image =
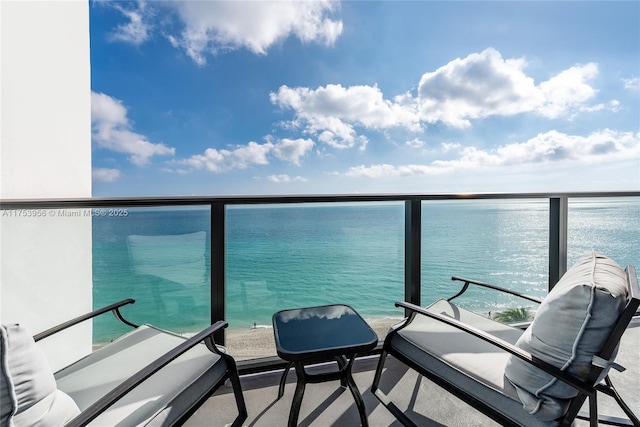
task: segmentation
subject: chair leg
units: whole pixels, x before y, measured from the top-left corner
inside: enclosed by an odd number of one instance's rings
[[[604,380],[605,384],[600,383],[595,387],[596,392],[589,400],[589,414],[583,413],[578,414],[576,418],[589,421],[591,426],[596,426],[601,424],[619,426],[629,426],[640,427],[640,421],[616,390],[609,376],[606,376]],[[628,419],[617,417],[598,414],[597,409],[597,399],[596,401],[597,392],[603,393],[613,398],[626,415]]]
[[[374,393],[377,391],[379,382],[380,380],[382,371],[384,367],[385,360],[387,355],[387,352],[383,349],[380,356],[377,366],[376,370],[371,388],[372,393],[376,394]]]
[[[594,393],[589,399],[589,405],[590,423],[590,427],[598,427],[598,420],[597,399],[597,393]]]
[[[607,375],[604,380],[605,380],[606,387],[599,387],[598,389],[602,392],[614,398],[614,399],[633,424],[635,426],[640,426],[640,420],[633,412],[628,405],[624,401],[615,388],[609,376]]]
[[[234,427],[241,427],[244,422],[247,418],[248,414],[242,390],[238,372],[236,367],[235,362],[230,363],[228,368],[229,372],[229,377],[233,390],[239,415],[234,421],[231,426]]]
[[[371,387],[371,391],[380,402],[403,426],[412,427],[417,427],[417,425],[412,421],[392,402],[389,399],[383,391],[378,388],[385,361],[388,353],[383,349],[379,360],[373,382]]]

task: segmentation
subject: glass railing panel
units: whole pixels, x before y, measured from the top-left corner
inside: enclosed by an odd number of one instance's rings
[[[548,267],[549,199],[511,199],[506,200],[481,200],[425,201],[422,206],[422,237],[421,288],[422,304],[427,305],[439,299],[453,296],[461,287],[461,282],[451,282],[451,276],[459,276],[503,287],[534,296],[544,296],[548,288]],[[495,315],[500,312],[531,306],[535,311],[535,305],[524,300],[477,287],[471,287],[457,303],[479,313]]]
[[[122,311],[126,318],[135,323],[148,323],[180,333],[191,333],[199,331],[210,324],[211,309],[210,274],[210,210],[208,206],[187,206],[189,207],[117,208],[93,209],[93,303],[96,308],[127,298],[136,299],[135,304],[124,307]],[[94,321],[94,344],[99,344],[122,334],[129,329],[113,321],[113,316],[102,315]]]
[[[320,204],[240,206],[228,207],[226,213],[226,250],[227,316],[230,326],[227,332],[227,344],[235,357],[248,358],[275,355],[271,328],[271,319],[276,310],[339,303],[350,305],[374,326],[399,314],[393,302],[404,298],[404,209],[403,203],[322,203]]]
[[[595,250],[613,259],[624,268],[630,263],[640,270],[640,197],[623,197],[619,198],[570,198],[568,202],[567,259],[570,268],[585,251]]]
[[[0,248],[1,272],[0,311],[3,323],[21,323],[32,334],[40,333],[73,317],[91,311],[91,210],[72,207],[62,208],[53,206],[35,207],[28,205],[9,207],[0,201]],[[39,342],[38,346],[42,347],[52,368],[57,370],[86,355],[91,349],[91,322],[86,323],[66,330]]]

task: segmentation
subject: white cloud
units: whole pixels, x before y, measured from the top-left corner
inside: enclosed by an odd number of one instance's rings
[[[507,165],[514,164],[522,164],[561,161],[568,161],[586,163],[600,163],[637,157],[640,153],[640,133],[622,132],[605,129],[586,136],[569,135],[555,131],[551,131],[541,134],[523,143],[516,143],[497,148],[496,152],[501,164]]]
[[[299,138],[294,140],[285,138],[281,140],[276,144],[274,145],[273,150],[274,154],[280,159],[290,162],[296,165],[300,165],[300,158],[307,154],[312,149],[315,144],[311,139],[303,139]]]
[[[114,8],[124,16],[126,22],[116,26],[108,37],[112,40],[139,45],[149,40],[155,32],[162,33],[174,47],[182,50],[199,65],[204,65],[208,54],[239,49],[246,49],[257,54],[265,54],[274,45],[292,36],[297,38],[304,43],[316,43],[327,46],[332,46],[343,31],[343,22],[332,17],[340,11],[340,2],[335,0],[300,1],[296,0],[262,1],[192,1],[176,0],[152,3],[154,7],[141,0],[125,5],[117,1],[97,0],[96,3]],[[175,23],[179,25],[179,30],[169,26]]]
[[[279,174],[281,175],[271,175],[267,176],[267,180],[268,180],[275,183],[288,183],[296,181],[299,182],[307,182],[306,178],[300,176],[292,177],[288,175],[284,174]]]
[[[414,131],[420,130],[420,123],[414,111],[401,104],[384,99],[382,93],[377,86],[352,86],[346,88],[340,85],[331,84],[314,90],[300,87],[294,89],[284,85],[279,88],[278,92],[270,94],[271,102],[284,109],[294,110],[295,118],[288,126],[305,126],[305,131],[318,136],[318,140],[336,148],[350,148],[358,144],[366,144],[366,140],[359,138],[353,126],[359,126],[369,129],[382,130],[394,127],[404,127]]]
[[[640,90],[640,77],[633,77],[626,79],[622,79],[624,86],[625,89],[632,90]]]
[[[554,130],[536,136],[524,142],[510,144],[490,150],[482,150],[475,147],[460,147],[458,158],[451,160],[436,160],[427,165],[405,165],[397,166],[386,164],[366,166],[362,165],[350,168],[344,175],[371,178],[376,178],[392,176],[435,175],[475,169],[533,165],[544,163],[565,163],[590,165],[637,158],[640,154],[640,133],[622,132],[605,129],[586,136],[568,135]]]
[[[421,148],[425,146],[426,144],[426,142],[418,138],[413,138],[413,139],[406,141],[405,144],[406,145],[409,147],[414,148]]]
[[[125,8],[121,2],[103,1],[98,3],[110,6],[119,11],[129,21],[123,24],[120,24],[110,33],[109,38],[114,41],[120,41],[138,45],[142,44],[150,38],[154,26],[151,22],[154,12],[144,1],[139,1],[136,6],[129,8]]]
[[[314,142],[309,139],[283,139],[273,143],[268,137],[268,142],[261,144],[252,141],[245,145],[237,146],[232,149],[216,149],[212,148],[206,149],[204,153],[192,156],[188,159],[178,160],[177,163],[191,169],[199,170],[204,169],[214,172],[222,172],[234,169],[244,169],[252,165],[264,165],[269,164],[268,155],[274,155],[279,159],[292,163],[296,165],[300,165],[301,157],[305,156],[314,146]]]
[[[231,167],[234,168],[244,169],[251,164],[259,164],[261,165],[268,164],[267,155],[269,151],[273,148],[272,144],[259,144],[253,141],[245,146],[241,146],[232,151],[222,150],[221,151],[227,158]]]
[[[92,168],[92,176],[94,181],[107,182],[111,182],[115,181],[120,178],[121,174],[120,170],[111,168]]]
[[[583,112],[593,112],[609,110],[608,111],[616,112],[620,110],[620,102],[616,100],[612,100],[607,103],[603,103],[592,105],[584,105],[577,108],[578,111]]]
[[[182,49],[199,65],[206,64],[206,55],[229,50],[246,49],[257,54],[266,54],[271,46],[291,36],[295,36],[303,42],[314,42],[329,46],[333,45],[338,36],[342,33],[343,25],[340,20],[334,20],[330,16],[339,10],[339,2],[332,0],[308,1],[291,1],[175,1],[164,4],[175,10],[184,28],[180,34],[171,34],[167,36],[174,47]]]
[[[450,126],[465,127],[470,125],[469,120],[494,115],[511,115],[533,110],[544,99],[536,88],[533,78],[526,76],[523,71],[527,61],[523,59],[504,60],[499,52],[491,48],[480,53],[474,53],[463,59],[457,58],[433,72],[426,73],[421,77],[418,87],[418,100],[421,119],[429,123],[442,122]]]
[[[127,117],[127,111],[121,101],[103,93],[91,92],[91,106],[92,138],[98,147],[130,155],[129,160],[133,163],[140,166],[146,164],[153,155],[172,155],[176,150],[161,143],[151,143],[145,136],[132,131],[132,126]]]
[[[397,166],[389,164],[379,164],[366,167],[362,165],[350,168],[348,172],[344,175],[355,177],[378,178],[393,176],[398,176],[407,175],[409,171],[413,171],[415,175],[426,175],[429,168],[428,166],[411,165],[405,166]]]
[[[472,54],[462,59],[458,58],[432,72],[425,73],[420,79],[415,97],[409,92],[387,99],[378,87],[362,85],[344,87],[338,84],[330,84],[316,88],[282,86],[270,95],[271,102],[284,110],[292,110],[294,119],[280,123],[286,129],[301,129],[306,133],[317,136],[318,141],[335,148],[351,148],[359,144],[362,149],[369,140],[363,135],[359,135],[360,129],[382,131],[394,128],[400,128],[412,132],[423,131],[426,124],[442,123],[448,126],[464,128],[470,126],[473,119],[481,119],[491,116],[509,116],[528,112],[551,118],[565,117],[572,118],[577,113],[592,112],[608,109],[615,112],[620,104],[615,100],[595,105],[587,104],[595,96],[596,90],[588,83],[598,75],[598,64],[576,65],[536,85],[533,78],[525,74],[524,70],[527,64],[525,59],[504,59],[498,50],[489,48],[481,52]]]
[[[441,122],[450,126],[461,127],[470,126],[470,119],[479,119],[495,115],[509,116],[526,112],[534,112],[549,118],[556,118],[579,109],[597,93],[587,82],[598,75],[598,66],[594,63],[576,65],[537,85],[532,77],[527,76],[524,71],[527,64],[525,59],[504,59],[496,49],[488,48],[482,52],[472,54],[463,59],[457,58],[434,72],[423,74],[418,89],[418,99],[421,119],[429,123]]]
[[[566,112],[579,107],[584,103],[595,95],[596,91],[590,86],[586,82],[596,77],[598,73],[598,66],[592,62],[583,66],[577,65],[567,70],[563,71],[556,76],[540,84],[539,89],[545,100],[535,109],[541,114],[546,117],[555,118],[562,115]]]
[[[220,172],[233,169],[244,169],[251,165],[257,164],[262,165],[268,164],[267,154],[273,147],[272,143],[260,144],[252,141],[246,145],[237,147],[232,150],[208,148],[203,154],[193,156],[188,159],[178,161],[178,163],[188,166],[193,169],[205,169],[214,172]]]
[[[459,143],[442,143],[441,146],[442,149],[445,153],[459,148],[461,147],[461,144]]]

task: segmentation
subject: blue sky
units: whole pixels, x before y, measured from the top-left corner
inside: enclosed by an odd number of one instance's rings
[[[218,1],[134,2],[94,1],[90,2],[93,196],[223,195],[595,191],[640,190],[640,2],[582,1],[550,2],[323,1],[319,2]]]

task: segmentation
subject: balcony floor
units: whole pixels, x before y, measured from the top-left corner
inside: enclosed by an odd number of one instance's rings
[[[498,424],[390,357],[385,366],[381,387],[401,409],[412,408],[406,412],[417,424],[427,426],[497,426]],[[295,373],[293,369],[289,374],[284,396],[280,400],[276,400],[282,370],[242,376],[241,380],[249,414],[244,426],[286,426],[295,387]],[[338,382],[307,385],[298,422],[299,426],[315,427],[334,426],[359,426],[359,415],[350,392],[340,387]],[[639,357],[640,339],[640,319],[636,319],[624,336],[616,362],[628,369],[622,373],[612,371],[611,378],[625,400],[636,413],[640,414],[640,365]],[[380,403],[370,391],[378,356],[359,358],[354,365],[354,378],[363,397],[370,427],[402,426]],[[223,426],[237,415],[231,386],[225,386],[216,392],[191,418],[185,425],[189,427],[210,426]],[[600,414],[619,416],[624,415],[607,396],[598,397]],[[310,372],[319,372],[336,367],[334,363],[310,367]],[[576,426],[587,426],[587,422],[577,421]]]

